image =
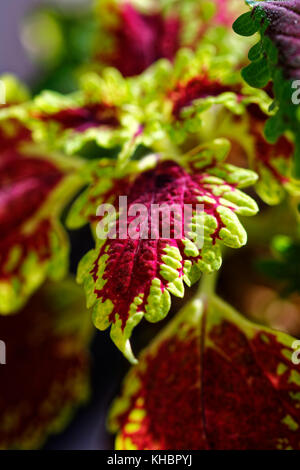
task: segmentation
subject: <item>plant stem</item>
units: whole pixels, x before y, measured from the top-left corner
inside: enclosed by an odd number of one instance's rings
[[[206,297],[210,297],[213,293],[214,295],[217,280],[218,276],[218,271],[216,271],[211,274],[203,274],[199,284],[199,287],[196,296],[198,298],[205,296]]]

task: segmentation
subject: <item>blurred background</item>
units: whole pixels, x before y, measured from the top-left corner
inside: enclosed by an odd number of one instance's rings
[[[63,65],[67,68],[73,60],[81,63],[88,54],[84,41],[88,41],[89,31],[85,30],[91,28],[91,8],[92,0],[12,0],[5,2],[0,19],[0,74],[8,72],[16,74],[18,77],[34,87],[40,88],[50,71],[57,70]],[[72,50],[65,51],[69,38],[72,43]],[[55,80],[56,84],[59,80],[56,74]],[[81,47],[79,58],[78,51]]]
[[[24,34],[26,15],[37,7],[54,5],[56,8],[60,8],[65,11],[76,8],[87,9],[91,4],[90,0],[11,0],[5,3],[0,18],[0,55],[1,59],[0,68],[0,73],[10,72],[18,75],[21,79],[29,81],[34,79],[37,69],[28,55],[24,46]]]

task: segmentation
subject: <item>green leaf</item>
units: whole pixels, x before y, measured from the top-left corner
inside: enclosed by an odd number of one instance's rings
[[[268,83],[271,78],[269,67],[264,58],[262,58],[252,63],[243,69],[242,75],[246,82],[251,86],[258,88],[264,88]]]
[[[251,12],[247,12],[243,14],[234,22],[233,26],[233,30],[238,34],[244,36],[251,36],[256,33],[259,29],[259,24],[254,18],[253,20],[253,16]]]
[[[273,90],[275,97],[274,105],[269,110],[276,111],[266,126],[265,133],[266,137],[271,143],[275,143],[280,136],[288,131],[293,136],[295,143],[295,151],[294,156],[295,166],[294,171],[297,178],[300,174],[300,157],[299,140],[300,117],[297,111],[297,105],[293,103],[292,96],[293,91],[292,82],[300,78],[300,51],[299,47],[300,35],[299,28],[300,14],[299,9],[293,0],[287,0],[283,2],[279,0],[272,1],[247,1],[253,11],[243,14],[234,24],[235,31],[241,35],[259,31],[261,39],[249,52],[249,59],[253,62],[244,69],[242,73],[243,78],[252,86],[262,88],[266,86],[269,80],[273,80]]]

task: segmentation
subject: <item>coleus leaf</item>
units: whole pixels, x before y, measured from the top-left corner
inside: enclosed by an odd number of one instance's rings
[[[243,71],[243,76],[248,83],[255,87],[265,87],[272,79],[275,98],[274,106],[277,112],[268,122],[265,129],[267,139],[273,143],[286,131],[290,131],[294,136],[296,146],[295,153],[296,174],[298,175],[300,164],[300,146],[299,135],[300,117],[297,106],[293,101],[293,81],[300,78],[300,30],[299,26],[300,16],[300,5],[299,0],[273,1],[248,1],[247,3],[252,7],[252,11],[244,14],[234,23],[234,30],[239,34],[247,36],[259,31],[261,37],[260,42],[249,51],[249,58],[252,62]]]
[[[8,74],[0,76],[4,94],[4,104],[0,104],[0,120],[1,118],[0,133],[1,144],[0,151],[3,152],[11,148],[16,148],[21,142],[28,141],[30,137],[30,132],[28,128],[24,126],[18,112],[14,113],[9,112],[7,118],[5,115],[8,108],[11,109],[15,105],[19,105],[23,104],[29,100],[30,96],[29,92],[23,83],[19,82],[19,80],[12,75]],[[15,109],[22,109],[16,106]]]
[[[45,285],[32,298],[20,315],[0,317],[0,336],[6,347],[6,364],[0,366],[0,449],[34,449],[43,445],[46,438],[53,433],[61,432],[72,417],[76,407],[86,402],[89,396],[89,345],[92,334],[92,326],[84,304],[84,300],[80,290],[71,279],[59,283]]]
[[[159,123],[164,136],[165,147],[169,144],[170,152],[175,143],[177,146],[184,145],[192,137],[200,142],[207,140],[207,135],[214,136],[218,133],[218,117],[224,110],[238,116],[246,114],[248,104],[255,103],[266,111],[270,104],[270,100],[266,93],[248,86],[241,78],[239,71],[240,59],[234,52],[218,53],[215,47],[208,45],[200,45],[195,52],[185,49],[179,50],[173,65],[161,61],[141,75],[136,82],[139,89],[139,105],[149,117],[149,122]],[[160,148],[156,148],[157,143],[154,141],[151,147],[160,152]],[[145,120],[143,130],[148,126],[147,120]],[[222,114],[220,121],[224,118]]]
[[[292,175],[293,144],[288,136],[283,136],[274,144],[270,144],[264,136],[263,129],[270,115],[269,108],[272,101],[265,91],[253,89],[244,83],[238,71],[238,61],[234,56],[227,54],[215,55],[212,48],[200,46],[195,53],[186,50],[179,52],[173,66],[165,67],[159,63],[139,77],[140,95],[150,97],[148,102],[144,100],[140,106],[144,109],[151,106],[151,117],[156,123],[160,123],[162,131],[165,135],[165,144],[166,152],[174,153],[174,142],[179,147],[187,148],[189,140],[193,139],[194,145],[206,141],[208,136],[227,138],[233,143],[229,159],[236,158],[240,160],[245,156],[242,164],[250,167],[258,173],[259,179],[256,185],[257,192],[264,201],[270,204],[277,204],[284,198],[286,191],[293,194],[299,193],[299,185]],[[158,146],[155,140],[151,147],[161,152],[161,139]],[[144,122],[144,130],[148,126]]]
[[[91,73],[82,77],[82,89],[77,93],[65,96],[54,93],[45,92],[40,95],[27,107],[26,120],[32,128],[34,141],[46,143],[50,149],[58,149],[70,154],[79,154],[89,158],[100,158],[113,153],[122,164],[132,156],[140,147],[157,152],[174,153],[174,144],[180,145],[193,134],[195,138],[206,120],[212,122],[204,113],[210,109],[227,109],[238,115],[243,114],[248,103],[257,103],[266,108],[270,101],[265,93],[245,85],[237,70],[240,58],[233,52],[216,54],[216,48],[209,46],[201,46],[194,52],[182,49],[177,55],[173,65],[165,60],[159,61],[141,75],[134,78],[124,79],[116,69],[105,69],[100,76]],[[214,128],[209,132],[216,132]]]
[[[212,26],[222,25],[229,29],[235,17],[242,12],[241,5],[237,2],[214,0],[203,2],[192,0],[181,2],[177,0],[166,0],[142,2],[131,0],[125,1],[119,0],[100,0],[96,11],[99,22],[99,27],[95,58],[101,66],[112,66],[116,68],[125,76],[135,76],[141,73],[159,59],[164,58],[172,61],[180,47],[188,47],[195,48],[201,38],[210,36],[208,32]]]
[[[280,137],[276,143],[272,144],[267,141],[264,134],[264,127],[269,117],[269,113],[265,113],[257,104],[252,103],[247,106],[244,114],[237,119],[236,116],[224,115],[220,115],[220,126],[218,126],[218,134],[229,139],[232,145],[232,151],[227,159],[233,163],[237,162],[244,166],[248,166],[258,174],[258,180],[255,186],[256,191],[263,201],[270,205],[274,205],[278,204],[283,200],[287,193],[297,197],[300,189],[299,182],[294,178],[293,171],[293,161],[294,145],[290,137],[284,135]]]
[[[81,87],[79,91],[66,96],[55,92],[44,91],[28,104],[25,114],[25,118],[33,133],[33,139],[38,143],[44,143],[51,151],[60,150],[69,155],[77,154],[87,158],[99,158],[115,151],[114,156],[118,156],[120,160],[124,160],[136,150],[139,145],[150,146],[153,140],[160,138],[152,125],[147,131],[142,127],[141,112],[134,112],[136,86],[123,78],[117,70],[106,68],[100,77],[94,73],[84,74],[81,81]]]
[[[207,136],[225,137],[231,141],[233,150],[228,158],[234,159],[256,171],[259,176],[256,189],[261,198],[268,204],[278,204],[285,195],[286,191],[292,194],[299,194],[299,184],[293,177],[292,167],[294,146],[291,137],[286,135],[280,137],[276,143],[269,143],[264,135],[264,127],[271,114],[269,110],[272,101],[266,91],[255,89],[246,85],[239,75],[238,62],[234,55],[224,54],[215,56],[211,48],[201,46],[194,54],[187,51],[181,51],[178,55],[172,68],[167,71],[162,71],[157,65],[157,70],[149,71],[144,77],[149,77],[153,72],[155,85],[152,87],[162,94],[158,101],[164,103],[165,117],[161,119],[161,107],[157,106],[157,120],[162,119],[162,126],[168,135],[171,142],[186,148],[186,142],[193,137],[194,144],[207,140]]]
[[[299,182],[293,176],[293,162],[294,146],[289,137],[282,135],[273,145],[266,140],[263,130],[264,125],[268,117],[259,112],[259,118],[255,112],[253,117],[250,112],[249,127],[249,137],[246,139],[245,144],[251,141],[253,146],[249,153],[249,161],[250,167],[260,176],[256,185],[256,190],[263,201],[271,205],[278,204],[284,199],[286,192],[292,195],[299,194],[300,188]]]
[[[228,150],[227,142],[217,141],[208,145],[195,155],[181,158],[181,164],[171,160],[158,162],[154,167],[141,173],[128,173],[119,178],[113,166],[105,168],[103,163],[91,173],[92,185],[76,201],[68,221],[70,227],[77,228],[88,220],[94,225],[101,218],[95,216],[98,205],[108,203],[114,204],[118,212],[118,196],[127,196],[127,208],[120,212],[115,234],[104,240],[97,240],[96,248],[85,255],[78,268],[78,282],[83,284],[87,295],[87,306],[93,308],[93,319],[97,328],[103,330],[111,326],[111,339],[131,362],[135,362],[129,339],[133,329],[144,317],[153,323],[167,316],[171,304],[170,293],[181,298],[184,294],[184,282],[189,286],[200,278],[201,272],[209,272],[219,269],[221,262],[220,244],[236,248],[246,244],[246,233],[236,215],[254,215],[257,211],[256,203],[238,189],[253,183],[257,177],[253,172],[236,168],[222,162]],[[164,235],[161,218],[156,219],[152,212],[154,204],[165,207],[166,213],[175,206],[174,218],[168,235]],[[197,238],[178,232],[176,217],[182,216],[178,226],[185,225],[191,233],[194,227],[203,228],[202,246]],[[132,212],[136,204],[142,204],[145,209],[138,220]],[[190,215],[178,215],[188,203],[193,211]],[[196,214],[196,204],[203,204],[203,210]],[[128,233],[136,222],[135,237]],[[123,222],[122,214],[127,213],[127,222]]]
[[[189,303],[142,354],[138,365],[133,367],[125,379],[121,395],[114,401],[109,418],[110,431],[117,433],[116,449],[191,450],[296,449],[300,447],[299,435],[300,415],[299,409],[300,383],[299,365],[294,360],[294,337],[251,323],[218,298],[212,295],[209,299],[199,298]]]
[[[82,183],[76,169],[76,159],[72,162],[68,162],[63,159],[58,159],[37,146],[32,142],[30,129],[19,119],[15,119],[17,109],[13,107],[1,110],[0,123],[0,213],[1,228],[0,243],[0,313],[5,314],[14,312],[22,307],[29,297],[44,281],[48,277],[55,279],[60,279],[65,275],[68,264],[68,242],[59,220],[60,213],[70,199],[76,192]]]
[[[188,51],[181,51],[177,56],[173,66],[165,61],[160,61],[142,75],[133,79],[124,79],[116,69],[105,69],[100,76],[92,73],[83,76],[81,82],[81,91],[67,96],[51,92],[44,92],[28,105],[25,119],[32,128],[34,141],[46,143],[49,148],[62,150],[68,154],[82,154],[87,148],[87,156],[90,151],[89,144],[95,143],[99,150],[93,153],[100,158],[103,154],[100,149],[116,149],[119,160],[124,161],[130,157],[140,145],[155,151],[172,152],[175,143],[184,141],[191,132],[195,133],[199,128],[203,112],[214,104],[218,104],[242,114],[246,103],[260,101],[261,97],[249,87],[250,94],[242,90],[242,82],[238,73],[233,71],[238,63],[238,59],[227,54],[216,55],[215,49],[207,46],[199,48],[195,53]]]

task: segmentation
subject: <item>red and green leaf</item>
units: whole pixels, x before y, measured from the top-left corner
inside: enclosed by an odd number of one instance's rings
[[[59,279],[65,275],[68,263],[68,241],[59,221],[60,212],[81,184],[80,178],[76,174],[73,163],[58,160],[42,149],[34,145],[31,138],[31,130],[19,119],[15,119],[15,108],[4,109],[0,121],[0,220],[1,224],[0,245],[0,313],[5,314],[14,312],[22,307],[32,293],[43,283],[46,278]]]
[[[139,144],[149,145],[156,137],[156,133],[144,132],[141,116],[142,112],[136,105],[135,86],[123,78],[117,70],[107,69],[99,76],[94,73],[84,74],[81,81],[81,87],[79,91],[65,96],[55,92],[46,91],[37,96],[23,110],[27,124],[32,131],[34,142],[45,144],[50,151],[60,150],[69,155],[81,155],[87,158],[101,158],[103,154],[107,157],[109,149],[122,160],[135,151]]]
[[[129,159],[141,147],[147,152],[155,152],[173,154],[179,151],[178,146],[185,145],[190,138],[199,139],[202,131],[207,137],[207,123],[211,123],[210,135],[214,138],[218,127],[212,120],[212,109],[216,113],[215,121],[222,110],[228,110],[235,115],[244,115],[248,103],[256,103],[265,110],[271,101],[265,92],[248,87],[242,80],[238,71],[240,56],[235,51],[217,52],[215,47],[210,45],[202,45],[194,51],[181,48],[172,64],[164,60],[159,61],[138,77],[124,79],[116,69],[106,69],[98,76],[92,73],[82,76],[82,89],[75,94],[64,96],[52,92],[45,92],[38,96],[25,109],[26,120],[33,131],[34,141],[46,144],[50,150],[61,150],[69,154],[81,154],[87,158],[99,158],[113,154],[122,163]]]
[[[255,174],[248,170],[242,170],[222,162],[228,148],[224,142],[218,140],[193,157],[180,158],[185,167],[174,161],[158,161],[155,167],[139,174],[133,173],[116,180],[112,176],[101,181],[94,170],[90,188],[80,196],[69,216],[69,226],[76,228],[88,220],[94,225],[97,221],[96,212],[98,206],[103,203],[112,203],[117,207],[119,195],[127,196],[127,225],[123,221],[121,213],[116,225],[116,237],[97,241],[95,249],[85,255],[80,263],[78,271],[78,281],[83,284],[87,294],[88,307],[93,307],[94,324],[102,331],[111,325],[111,338],[130,361],[135,362],[129,340],[133,329],[144,317],[153,323],[167,316],[171,304],[170,293],[181,298],[184,294],[184,282],[189,286],[199,279],[202,272],[211,272],[220,268],[221,262],[221,244],[236,248],[245,245],[247,237],[237,215],[254,215],[258,210],[253,200],[238,189],[255,182]],[[166,208],[165,218],[170,216],[168,211],[176,209],[171,218],[170,232],[167,236],[163,234],[162,219],[156,220],[151,210],[155,204]],[[130,208],[137,204],[143,204],[147,211],[137,221]],[[185,205],[190,205],[192,212],[189,217],[178,213],[178,207],[183,211]],[[110,169],[98,167],[98,172],[109,175]],[[182,231],[182,224],[189,228],[189,237]],[[202,210],[196,214],[196,205],[202,204]],[[132,227],[137,237],[128,234]]]
[[[161,132],[151,144],[155,151],[174,151],[174,145],[187,147],[187,142],[192,138],[200,143],[207,140],[208,135],[212,138],[217,137],[218,129],[225,115],[242,116],[247,114],[247,107],[253,103],[259,106],[263,111],[267,111],[271,101],[265,92],[248,86],[242,79],[239,72],[240,64],[240,57],[234,52],[217,52],[214,46],[201,44],[195,52],[185,49],[179,51],[172,66],[163,61],[159,62],[134,81],[139,89],[139,105],[144,111],[144,120],[139,120],[143,125],[143,132],[147,131],[148,126],[152,123],[156,122],[156,127],[160,126]],[[232,126],[235,127],[235,122],[232,118]]]
[[[134,76],[140,74],[155,62],[162,58],[173,60],[179,48],[184,47],[196,48],[200,40],[208,37],[212,26],[221,25],[229,30],[234,19],[243,9],[239,2],[223,0],[212,0],[205,2],[194,0],[182,2],[175,0],[168,1],[164,0],[141,3],[134,0],[129,0],[125,2],[118,0],[101,0],[97,10],[99,21],[98,38],[95,45],[96,50],[95,59],[103,66],[112,66],[116,68],[125,76]]]
[[[0,317],[1,340],[6,344],[6,364],[0,366],[0,449],[34,449],[41,446],[50,434],[62,431],[72,417],[77,406],[84,403],[89,395],[89,345],[92,333],[92,327],[80,290],[73,281],[69,280],[56,284],[49,284],[43,287],[32,298],[21,314],[14,316]]]
[[[251,323],[218,298],[194,300],[184,308],[158,337],[141,355],[139,364],[133,368],[125,379],[121,395],[113,404],[109,418],[110,431],[117,433],[116,450],[146,449],[157,450],[197,450],[296,449],[300,448],[299,430],[300,420],[300,381],[299,366],[292,363],[294,339],[287,335]]]
[[[274,144],[270,144],[266,139],[264,135],[263,128],[268,116],[265,116],[261,119],[250,115],[249,124],[249,140],[252,141],[252,147],[248,155],[250,167],[260,176],[256,185],[256,190],[260,197],[267,203],[272,205],[280,203],[284,198],[286,192],[292,194],[299,194],[300,187],[298,182],[293,177],[293,162],[294,146],[291,140],[283,134]]]
[[[247,166],[256,172],[259,177],[255,187],[258,194],[265,203],[272,205],[279,204],[284,198],[288,194],[295,196],[299,194],[300,187],[298,181],[294,178],[293,171],[293,161],[294,145],[291,138],[284,135],[280,137],[276,143],[272,144],[266,140],[264,133],[264,127],[269,116],[254,103],[247,106],[246,113],[239,117],[222,114],[224,119],[220,119],[220,125],[218,128],[218,134],[229,139],[232,145],[232,150],[229,156],[229,161],[238,163],[243,166]]]
[[[173,66],[164,67],[162,63],[158,64],[138,79],[141,90],[140,94],[149,97],[149,102],[143,102],[144,109],[151,108],[151,118],[160,124],[165,137],[165,146],[161,149],[162,141],[153,141],[151,146],[158,151],[173,152],[189,149],[191,139],[194,145],[207,141],[208,137],[229,139],[232,145],[236,160],[256,171],[259,177],[256,189],[261,198],[269,204],[279,204],[287,192],[293,194],[299,194],[299,185],[292,175],[294,145],[290,136],[284,135],[277,142],[272,144],[267,141],[263,132],[266,123],[272,114],[269,110],[272,100],[267,92],[249,87],[241,78],[239,72],[239,61],[234,55],[226,54],[215,55],[212,49],[200,46],[195,53],[188,51],[179,51]],[[153,91],[149,93],[149,82]],[[145,123],[143,131],[148,127]]]

